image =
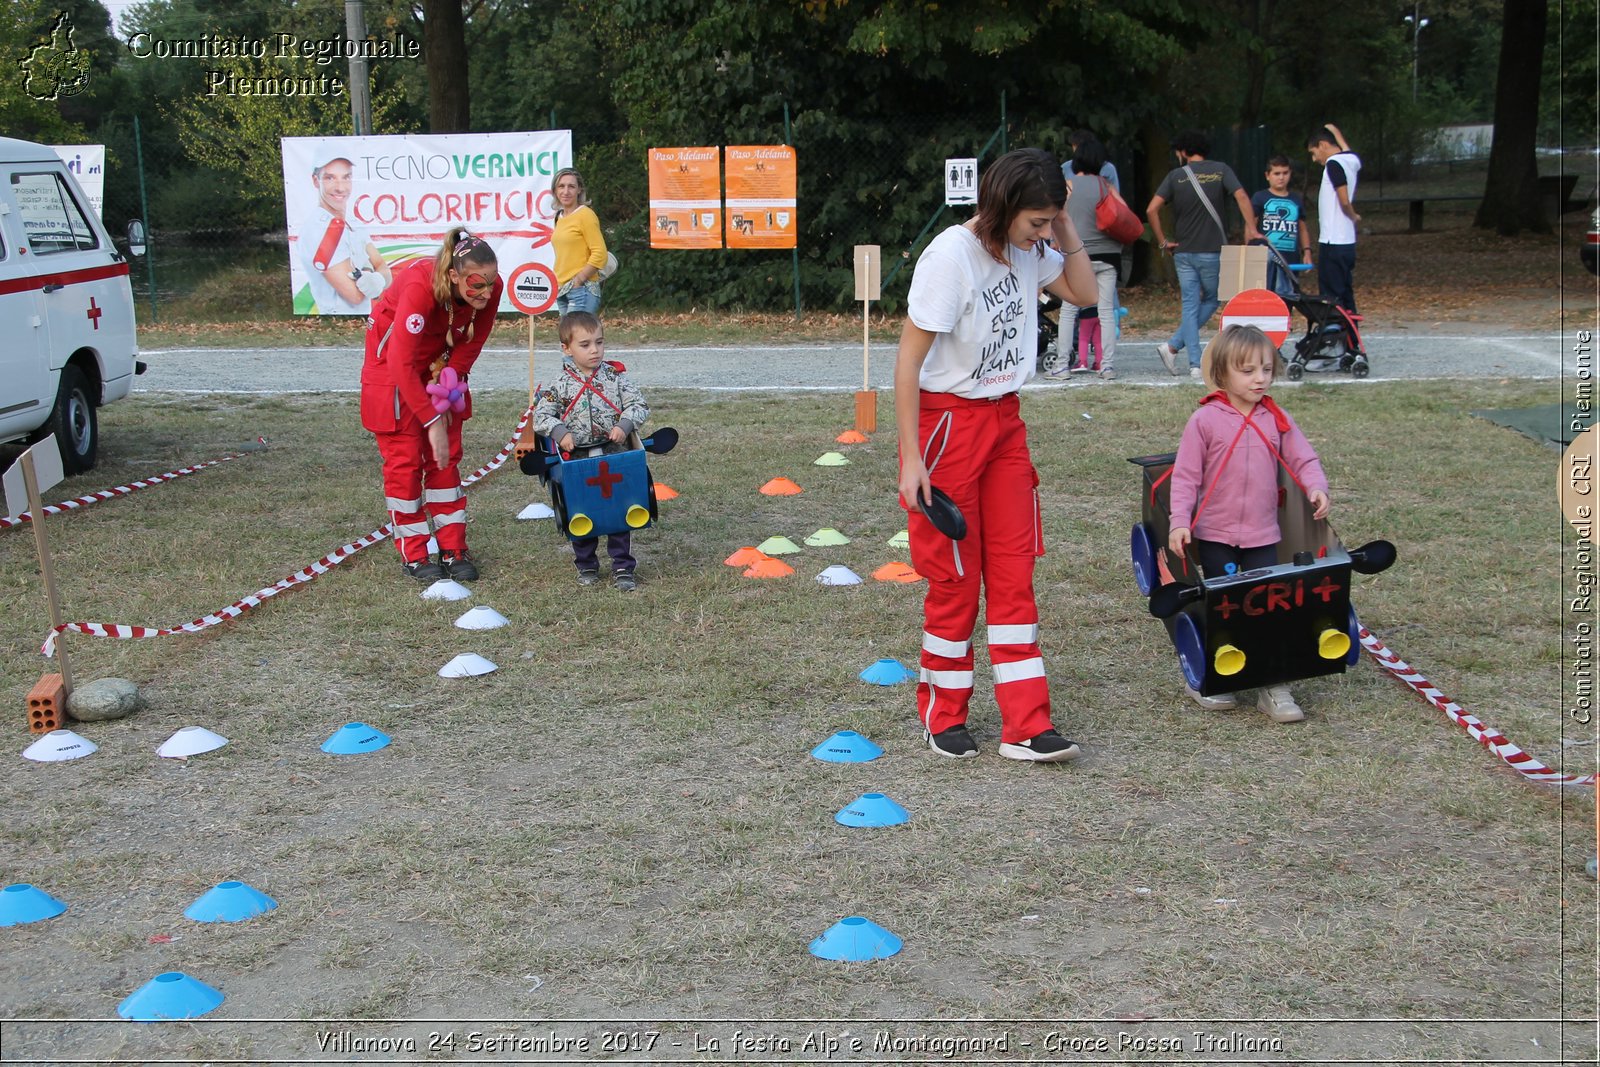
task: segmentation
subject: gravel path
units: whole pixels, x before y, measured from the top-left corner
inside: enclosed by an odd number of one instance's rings
[[[625,363],[642,387],[745,391],[854,390],[862,386],[862,351],[859,343],[758,347],[610,347],[609,356]],[[135,392],[257,393],[357,391],[361,355],[357,350],[318,348],[236,349],[188,348],[144,351],[149,370],[136,381]],[[1577,371],[1569,340],[1556,333],[1439,332],[1424,329],[1367,334],[1366,343],[1372,366],[1368,384],[1387,380],[1455,378],[1556,378]],[[1108,384],[1084,375],[1065,380],[1036,379],[1028,388],[1104,388],[1125,385],[1170,385],[1188,382],[1168,375],[1155,355],[1156,337],[1132,337],[1119,346],[1116,359],[1119,380]],[[527,353],[523,349],[488,347],[470,376],[475,389],[528,388]],[[892,390],[893,344],[871,347],[869,380],[873,389]],[[536,351],[536,367],[542,380],[558,367],[559,350],[552,344]],[[1348,374],[1311,373],[1308,380],[1351,382]]]

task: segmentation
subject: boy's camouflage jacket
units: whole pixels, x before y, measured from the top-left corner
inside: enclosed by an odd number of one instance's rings
[[[592,377],[586,379],[570,359],[564,359],[561,372],[550,386],[541,392],[535,409],[533,427],[535,432],[549,438],[557,445],[568,431],[573,435],[575,447],[584,447],[604,442],[604,452],[627,451],[628,444],[606,441],[607,435],[614,426],[620,426],[625,436],[640,429],[648,418],[649,408],[637,387],[608,361],[602,361]]]

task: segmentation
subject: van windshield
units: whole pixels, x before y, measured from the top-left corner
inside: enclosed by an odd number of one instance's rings
[[[12,172],[10,179],[17,203],[21,222],[30,250],[39,255],[68,251],[90,250],[98,247],[99,242],[94,230],[59,175],[47,172]]]

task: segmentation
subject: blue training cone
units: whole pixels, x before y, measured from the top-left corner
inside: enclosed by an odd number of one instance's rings
[[[267,895],[240,881],[224,881],[198,897],[184,912],[185,917],[198,922],[239,922],[258,916],[277,907],[277,902]]]
[[[853,731],[838,731],[813,749],[810,754],[818,760],[841,763],[864,762],[874,760],[883,754],[883,749],[866,737]]]
[[[65,913],[67,906],[46,892],[28,883],[18,883],[5,886],[0,892],[0,928],[37,922]]]
[[[380,730],[359,722],[352,722],[338,729],[320,746],[322,751],[333,754],[355,754],[380,750],[390,744],[390,737]]]
[[[196,1018],[208,1013],[223,1003],[224,995],[214,988],[181,972],[165,972],[156,976],[118,1005],[118,1014],[125,1019],[143,1022],[177,1020]]]
[[[901,950],[904,942],[884,928],[863,917],[851,916],[841,920],[811,942],[809,948],[811,954],[823,959],[846,961],[864,961],[891,957]]]
[[[881,793],[866,793],[835,814],[835,821],[845,826],[869,828],[893,826],[907,822],[910,817],[909,811],[891,798]]]
[[[909,669],[894,658],[886,658],[878,660],[860,673],[859,678],[866,682],[882,686],[894,685],[910,680],[913,676]]]

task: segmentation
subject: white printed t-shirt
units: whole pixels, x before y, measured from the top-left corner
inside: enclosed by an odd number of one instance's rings
[[[364,228],[346,222],[324,263],[317,254],[322,247],[335,217],[320,204],[305,218],[296,238],[301,264],[307,275],[317,314],[348,313],[369,314],[372,300],[365,298],[355,305],[345,301],[323,274],[323,269],[350,258],[352,267],[365,271],[371,266],[366,248],[370,238]]]
[[[1008,245],[1009,265],[996,262],[974,234],[964,226],[956,224],[932,240],[916,264],[908,299],[908,316],[916,326],[937,335],[920,370],[920,388],[979,400],[1018,391],[1036,371],[1038,291],[1061,275],[1065,262],[1057,250],[1041,245],[1030,251]]]

